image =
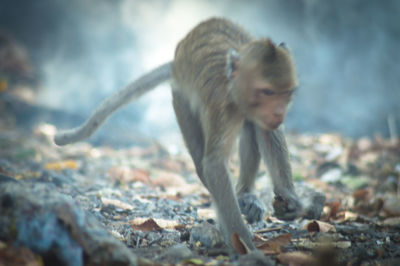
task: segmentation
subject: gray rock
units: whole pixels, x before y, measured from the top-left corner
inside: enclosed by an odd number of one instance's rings
[[[214,226],[208,223],[208,222],[204,222],[198,226],[193,227],[190,234],[190,243],[194,245],[199,241],[201,245],[207,248],[220,247],[224,245],[224,240],[222,235],[218,229]]]
[[[186,245],[186,244],[181,243],[170,247],[163,252],[163,253],[156,259],[161,261],[166,262],[166,261],[175,263],[183,260],[188,259],[193,257],[193,253],[192,252]]]
[[[319,219],[321,215],[326,199],[325,195],[304,184],[296,186],[296,192],[300,199],[303,206],[304,212],[304,213],[303,217],[307,219]]]
[[[21,184],[13,182],[8,182],[0,184],[0,238],[18,246],[23,246],[27,247],[44,258],[46,265],[46,258],[51,257],[51,263],[55,261],[60,265],[69,265],[78,266],[86,264],[95,265],[136,265],[136,258],[130,250],[122,243],[110,235],[104,227],[90,214],[80,209],[70,197],[56,192],[54,186],[37,183]]]
[[[237,265],[244,266],[271,266],[275,264],[259,250],[256,250],[250,253],[239,257],[239,259],[237,263]]]

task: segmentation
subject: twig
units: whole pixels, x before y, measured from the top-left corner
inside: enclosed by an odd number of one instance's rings
[[[264,233],[268,232],[277,231],[283,229],[283,226],[281,226],[279,227],[271,228],[267,228],[255,231],[253,232],[256,233]]]

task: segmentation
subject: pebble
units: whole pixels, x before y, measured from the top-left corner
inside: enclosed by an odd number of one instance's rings
[[[190,243],[195,246],[197,242],[200,242],[203,247],[209,248],[220,247],[224,245],[224,240],[222,235],[218,229],[213,225],[212,225],[207,222],[204,222],[199,225],[193,227],[190,233]]]

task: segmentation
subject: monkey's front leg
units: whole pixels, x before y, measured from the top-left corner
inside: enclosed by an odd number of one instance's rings
[[[227,244],[232,247],[231,237],[234,233],[238,233],[240,237],[250,249],[254,250],[255,247],[252,241],[252,235],[242,219],[237,200],[234,193],[227,167],[226,158],[216,158],[221,156],[215,156],[214,154],[210,154],[203,159],[204,179],[211,194],[217,209],[219,225]]]
[[[275,215],[282,220],[292,220],[298,217],[302,211],[302,206],[294,190],[291,168],[289,160],[289,155],[286,142],[283,131],[280,128],[274,131],[267,131],[257,128],[256,132],[256,136],[260,152],[263,156],[266,164],[268,167],[271,178],[274,186],[275,200],[273,205],[275,210]]]
[[[254,183],[259,166],[261,158],[257,144],[254,125],[249,121],[245,121],[240,138],[239,147],[240,169],[240,173],[238,182],[236,186],[236,190],[238,199],[239,207],[249,223],[257,222],[262,220],[265,209],[264,205],[253,192],[254,188]]]

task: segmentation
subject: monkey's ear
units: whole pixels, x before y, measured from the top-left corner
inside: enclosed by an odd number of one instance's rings
[[[235,72],[237,68],[237,63],[239,59],[239,55],[237,51],[235,50],[236,49],[230,48],[227,53],[226,64],[226,76],[228,79],[229,81],[235,74]]]

